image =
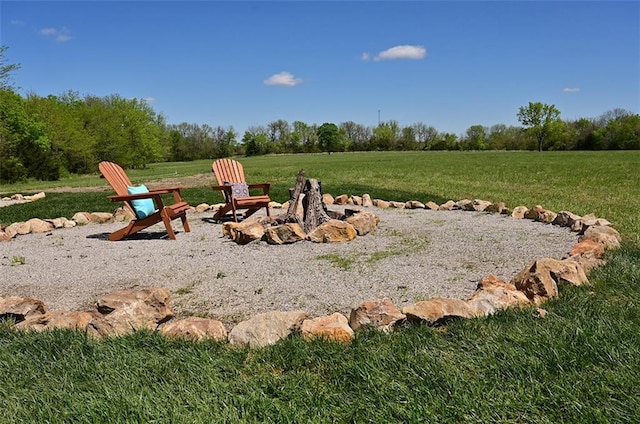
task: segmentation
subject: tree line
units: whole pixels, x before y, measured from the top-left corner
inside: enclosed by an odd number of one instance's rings
[[[517,117],[522,126],[495,125],[491,126],[473,125],[462,134],[443,132],[421,122],[403,127],[393,119],[374,126],[367,126],[351,121],[336,123],[311,124],[299,121],[290,123],[282,119],[247,129],[238,142],[239,135],[232,126],[224,127],[190,123],[170,124],[144,100],[124,98],[116,94],[101,97],[69,91],[60,95],[41,96],[31,93],[22,97],[9,82],[9,74],[20,66],[7,64],[3,57],[5,47],[0,46],[0,181],[9,183],[26,179],[55,180],[67,175],[94,173],[100,161],[109,160],[128,168],[143,167],[151,163],[165,161],[186,161],[242,155],[248,156],[281,153],[305,153],[359,151],[420,150],[627,150],[640,149],[640,115],[621,109],[610,110],[595,118],[582,118],[575,120],[562,120],[556,106],[532,102],[520,108]]]

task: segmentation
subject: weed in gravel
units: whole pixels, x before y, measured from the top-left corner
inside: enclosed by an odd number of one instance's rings
[[[325,260],[329,262],[334,266],[343,270],[350,270],[356,261],[353,255],[349,256],[342,256],[335,254],[324,254],[326,255],[321,255],[316,258],[320,260]]]
[[[14,256],[10,264],[11,266],[22,265],[26,264],[26,258],[23,256]]]

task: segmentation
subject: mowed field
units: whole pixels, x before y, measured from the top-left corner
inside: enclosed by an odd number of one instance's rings
[[[640,423],[640,220],[640,152],[391,152],[268,156],[241,159],[249,182],[271,181],[274,201],[285,201],[300,168],[308,178],[321,179],[325,193],[369,194],[374,198],[441,202],[466,198],[505,202],[508,207],[541,205],[553,211],[568,210],[580,215],[593,213],[612,222],[625,238],[621,248],[607,253],[607,264],[589,274],[590,285],[578,287],[560,286],[560,296],[541,305],[545,314],[533,307],[500,311],[490,317],[450,321],[443,326],[405,325],[388,335],[374,330],[358,331],[352,343],[341,344],[319,339],[308,341],[296,335],[263,349],[238,348],[210,340],[198,343],[168,339],[153,332],[139,332],[128,336],[97,341],[80,332],[59,330],[42,333],[18,333],[8,324],[0,324],[0,423],[32,422],[295,423]],[[0,208],[0,223],[5,224],[34,217],[72,216],[76,211],[111,211],[115,206],[105,198],[111,193],[106,182],[94,174],[53,183],[32,182],[0,187],[0,194],[47,192],[46,198],[32,203]],[[185,182],[184,198],[192,204],[219,202],[219,195],[212,192],[211,160],[198,162],[153,164],[144,169],[128,171],[134,183]]]
[[[640,151],[606,151],[597,152],[373,152],[285,155],[240,158],[249,182],[272,182],[272,199],[282,202],[288,199],[288,189],[294,185],[297,172],[303,169],[306,177],[321,180],[325,193],[359,195],[369,193],[372,197],[396,201],[415,200],[443,203],[448,200],[475,199],[505,202],[508,207],[541,205],[553,211],[569,210],[579,215],[593,213],[610,221],[628,237],[640,241]],[[126,171],[134,183],[147,183],[168,178],[173,183],[187,182],[183,197],[192,204],[220,202],[222,198],[208,187],[216,183],[211,171],[211,161],[151,164],[144,169]],[[7,225],[23,216],[48,218],[58,216],[71,217],[79,206],[84,211],[110,211],[115,206],[106,199],[105,194],[62,193],[56,192],[48,195],[49,199],[17,209],[0,210],[0,223]],[[109,185],[97,175],[68,178],[57,182],[32,182],[1,187],[0,196],[19,192],[26,194],[53,188],[58,190],[62,187],[101,187],[108,191]],[[196,175],[201,178],[187,178]]]

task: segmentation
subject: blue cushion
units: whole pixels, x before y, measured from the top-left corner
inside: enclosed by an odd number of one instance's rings
[[[147,199],[142,199],[132,200],[131,203],[138,219],[142,219],[156,212],[156,209],[152,198]],[[127,187],[127,193],[132,194],[149,193],[148,188],[144,185],[140,185],[138,186],[131,186]]]

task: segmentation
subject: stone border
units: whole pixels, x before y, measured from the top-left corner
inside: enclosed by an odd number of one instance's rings
[[[562,284],[581,285],[589,283],[587,275],[593,268],[603,265],[604,250],[619,248],[621,236],[608,221],[590,214],[582,217],[567,211],[554,212],[537,205],[530,209],[521,205],[511,210],[502,203],[464,199],[457,202],[451,200],[441,205],[431,202],[424,204],[417,201],[397,202],[343,194],[335,198],[326,193],[323,200],[328,204],[386,208],[428,209],[445,211],[456,210],[507,214],[516,219],[531,219],[539,222],[567,227],[579,234],[578,241],[569,252],[569,256],[560,260],[546,258],[533,260],[507,283],[493,275],[484,277],[473,294],[467,299],[434,298],[407,306],[401,310],[387,297],[364,302],[352,310],[349,318],[340,313],[309,319],[305,311],[273,311],[257,315],[236,325],[228,332],[220,321],[205,318],[193,317],[172,321],[173,315],[170,303],[170,294],[165,288],[152,288],[135,291],[118,291],[100,298],[92,311],[48,311],[46,305],[38,299],[12,296],[0,299],[0,319],[14,319],[16,329],[38,331],[55,328],[69,328],[84,331],[96,338],[120,336],[138,330],[157,330],[168,337],[178,337],[193,340],[214,339],[236,345],[255,347],[267,346],[294,333],[300,333],[306,338],[320,337],[342,342],[350,342],[359,328],[371,326],[387,333],[403,322],[431,325],[439,325],[451,319],[488,316],[504,308],[536,306],[541,317],[546,313],[540,306],[548,299],[558,297],[558,286]],[[40,220],[36,218],[0,229],[0,240],[9,240],[17,235],[33,232],[48,232],[58,228],[67,228],[92,222],[99,223],[128,220],[132,217],[123,209],[118,209],[114,214],[78,212],[71,220],[61,218]],[[216,210],[220,205],[201,204],[191,208],[190,214]],[[272,208],[286,208],[286,204],[282,205],[272,202]]]

